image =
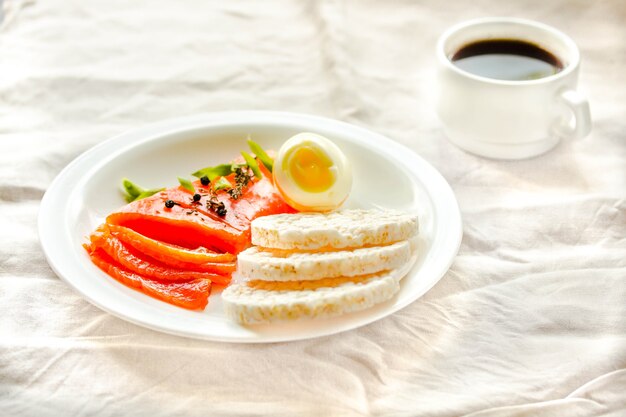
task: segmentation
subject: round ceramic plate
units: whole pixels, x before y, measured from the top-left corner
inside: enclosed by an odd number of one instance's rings
[[[462,232],[460,213],[452,190],[440,174],[414,152],[379,134],[335,120],[306,115],[276,112],[227,112],[166,121],[117,136],[89,150],[68,165],[51,184],[42,201],[39,217],[39,233],[42,246],[50,265],[59,276],[91,302],[105,311],[136,324],[172,334],[217,341],[240,342],[271,342],[295,340],[333,334],[365,325],[395,312],[417,299],[432,287],[446,272],[459,248]],[[81,245],[109,213],[125,204],[120,188],[121,178],[127,177],[146,187],[177,186],[176,176],[189,176],[196,169],[230,160],[246,149],[246,137],[250,135],[266,149],[277,149],[288,137],[303,131],[315,132],[332,139],[352,162],[354,178],[353,190],[346,207],[388,208],[418,212],[420,222],[419,255],[416,263],[402,281],[399,293],[389,301],[366,310],[330,319],[320,319],[245,327],[231,321],[224,315],[219,291],[214,290],[205,311],[188,311],[154,299],[120,284],[93,265]]]

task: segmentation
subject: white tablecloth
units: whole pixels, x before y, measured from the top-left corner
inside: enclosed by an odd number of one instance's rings
[[[0,39],[0,416],[290,416],[294,415],[397,416],[626,416],[626,13],[624,1],[340,1],[132,1],[6,0]],[[464,217],[464,239],[457,258],[446,276],[426,296],[398,313],[358,330],[308,341],[262,345],[220,344],[169,336],[129,324],[94,307],[61,281],[48,267],[38,243],[36,221],[40,198],[56,174],[77,155],[111,136],[151,122],[203,112],[237,109],[274,109],[326,115],[372,129],[407,145],[435,166],[453,186]],[[532,160],[507,162],[484,159],[464,153],[445,140],[433,109],[434,42],[443,29],[461,20],[490,14],[535,18],[571,34],[582,50],[581,88],[590,98],[595,126],[591,136],[581,141],[565,141],[550,153]]]

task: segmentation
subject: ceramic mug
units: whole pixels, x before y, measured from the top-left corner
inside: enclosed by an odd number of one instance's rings
[[[440,38],[437,45],[438,73],[438,94],[437,111],[447,137],[460,148],[479,155],[502,159],[520,159],[539,155],[553,148],[562,137],[582,138],[591,131],[591,118],[587,99],[576,89],[580,62],[579,50],[571,38],[551,27],[534,21],[512,18],[483,18],[462,23],[448,29]],[[473,42],[490,39],[508,39],[525,41],[537,45],[555,55],[564,66],[559,72],[539,79],[512,81],[484,77],[462,70],[452,62],[451,57],[464,46]]]

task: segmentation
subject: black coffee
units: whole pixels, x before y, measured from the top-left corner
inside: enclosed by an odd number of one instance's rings
[[[557,57],[548,51],[534,44],[520,40],[506,39],[494,39],[474,42],[464,46],[451,56],[451,61],[458,67],[470,73],[484,77],[502,80],[519,81],[543,78],[557,73],[563,69],[563,65]]]

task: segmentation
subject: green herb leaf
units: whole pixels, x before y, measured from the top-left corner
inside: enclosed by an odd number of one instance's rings
[[[191,193],[195,193],[195,189],[192,183],[188,179],[180,177],[178,177],[178,180],[181,186]]]
[[[233,187],[229,180],[224,177],[219,177],[221,178],[217,181],[213,183],[213,188],[216,192],[217,191],[224,189],[229,189]]]
[[[242,168],[247,166],[247,164],[245,163],[241,164],[233,163],[231,165],[231,172],[234,173],[238,170],[236,169]]]
[[[218,177],[225,176],[231,174],[232,170],[232,164],[221,164],[215,166],[203,168],[191,174],[193,176],[199,178],[203,176],[207,176],[211,182]]]
[[[124,189],[127,195],[125,196],[127,202],[131,202],[135,200],[141,193],[145,191],[143,188],[126,178],[123,178],[122,183]]]
[[[166,189],[164,188],[160,188],[156,189],[152,189],[146,190],[139,194],[133,201],[141,200],[141,199],[152,196],[153,195]]]
[[[126,194],[125,198],[128,203],[148,197],[153,195],[159,192],[164,190],[166,188],[150,189],[145,189],[126,178],[123,178],[122,183],[124,189],[127,195]]]
[[[248,138],[247,142],[251,150],[259,159],[268,170],[271,173],[273,170],[273,160],[263,149],[259,144],[255,142]]]
[[[256,178],[261,178],[262,176],[261,172],[255,158],[254,158],[246,152],[242,151],[241,154],[245,160],[247,165],[250,167]]]

